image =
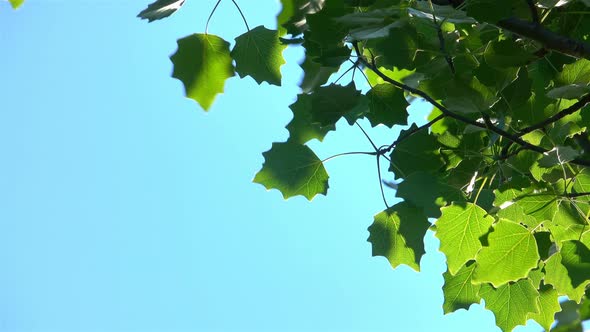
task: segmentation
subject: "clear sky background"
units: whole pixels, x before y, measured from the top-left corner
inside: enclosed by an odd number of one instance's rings
[[[367,229],[376,214],[383,209],[373,157],[351,156],[330,160],[326,166],[331,178],[328,197],[319,196],[311,203],[300,197],[284,201],[279,192],[251,182],[272,142],[286,140],[291,113],[287,106],[296,99],[301,50],[287,49],[283,87],[258,86],[252,79],[231,78],[208,114],[193,101],[185,98],[182,83],[169,77],[173,67],[168,58],[176,49],[176,39],[201,31],[215,0],[188,0],[182,10],[167,20],[149,24],[134,17],[150,0],[29,0],[16,12],[3,0],[0,7],[0,331],[438,331],[497,331],[492,314],[477,306],[444,317],[442,310],[442,274],[446,268],[436,240],[429,231],[421,274],[403,266],[393,270],[385,258],[372,258]],[[358,129],[341,122],[337,133],[330,133],[324,143],[311,143],[321,158],[345,151],[370,151],[370,145]],[[223,1],[208,30],[231,41],[245,30],[237,12],[229,0]],[[240,2],[251,26],[275,27],[274,16],[280,8],[277,0],[244,0]],[[370,133],[379,144],[390,144],[397,132],[378,127]],[[419,105],[413,111],[415,119],[423,119],[427,110]],[[541,331],[539,326],[532,323],[516,331]]]

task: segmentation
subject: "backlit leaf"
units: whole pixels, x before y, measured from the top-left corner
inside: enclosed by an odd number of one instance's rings
[[[488,237],[488,246],[483,247],[476,256],[476,266],[473,279],[474,283],[490,283],[496,288],[511,281],[516,281],[526,277],[532,269],[537,266],[539,259],[538,251],[535,239],[533,235],[529,230],[517,223],[504,219],[502,219],[494,225],[494,230]]]
[[[563,243],[560,251],[561,257],[561,264],[566,268],[573,287],[577,287],[587,281],[590,274],[590,251],[581,241],[568,241]]]
[[[231,52],[231,55],[235,61],[236,65],[235,70],[241,77],[250,76],[259,84],[265,82],[279,86],[281,85],[281,75],[280,68],[285,62],[281,54],[287,46],[280,43],[278,37],[278,32],[274,30],[269,30],[262,26],[259,26],[237,37],[235,46]]]
[[[497,288],[491,286],[486,284],[482,285],[479,294],[485,301],[485,307],[493,312],[496,320],[496,325],[501,328],[504,332],[512,331],[512,329],[518,325],[525,325],[528,316],[539,312],[538,303],[539,293],[533,286],[530,280],[523,279],[517,282],[505,284]]]
[[[10,3],[14,9],[16,9],[20,7],[24,2],[26,0],[9,0]]]
[[[210,108],[217,94],[223,92],[226,79],[234,75],[234,70],[229,50],[229,43],[221,38],[211,34],[194,34],[178,40],[178,51],[170,57],[174,66],[173,77],[179,79],[184,85],[187,97],[196,100],[206,111]]]
[[[326,194],[328,187],[328,175],[321,161],[309,147],[299,144],[291,142],[284,143],[273,143],[272,148],[263,154],[265,161],[262,168],[255,176],[254,182],[262,184],[268,189],[278,189],[283,195],[285,199],[297,195],[301,195],[310,200],[317,194]]]
[[[471,304],[475,304],[480,302],[481,298],[478,294],[481,285],[472,283],[472,280],[475,264],[471,264],[468,266],[464,266],[454,275],[453,275],[447,271],[443,275],[445,283],[442,288],[443,290],[444,298],[443,309],[445,314],[461,309],[469,309]]]
[[[559,252],[554,254],[546,261],[545,268],[546,274],[545,279],[545,283],[553,285],[559,295],[567,296],[570,299],[579,303],[584,295],[585,289],[588,284],[590,284],[590,280],[587,280],[575,287],[573,285],[572,281],[566,268],[562,263],[562,257]]]
[[[441,217],[435,222],[436,228],[435,236],[441,241],[440,250],[446,255],[448,270],[454,276],[462,266],[470,260],[475,259],[477,254],[482,247],[480,238],[487,233],[494,220],[487,212],[475,204],[469,203],[458,205],[452,205],[441,209],[442,213]]]
[[[394,268],[401,264],[407,265],[416,271],[420,270],[419,263],[424,251],[423,238],[430,224],[427,219],[420,210],[407,203],[401,202],[375,216],[374,222],[369,228],[370,235],[368,240],[372,245],[372,250],[373,256],[382,256],[386,257]]]

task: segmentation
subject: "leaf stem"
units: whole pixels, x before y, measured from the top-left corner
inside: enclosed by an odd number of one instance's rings
[[[359,154],[368,155],[377,155],[377,153],[375,152],[344,152],[346,153],[341,153],[333,155],[322,160],[321,159],[321,163],[324,163],[330,160],[341,156],[352,155],[361,155]]]
[[[213,15],[216,11],[218,7],[221,2],[221,0],[218,0],[215,5],[213,9],[210,13],[208,18],[206,22],[205,33],[206,34],[208,34],[208,27],[211,19]]]
[[[249,33],[250,29],[246,19],[240,7],[235,0],[231,0],[237,9],[242,18],[243,21]]]

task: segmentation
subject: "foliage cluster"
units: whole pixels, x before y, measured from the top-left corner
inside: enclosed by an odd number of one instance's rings
[[[586,291],[590,282],[590,141],[588,133],[590,126],[590,45],[585,42],[590,36],[590,0],[281,0],[283,7],[277,18],[278,31],[260,26],[250,29],[236,1],[232,0],[245,22],[247,32],[237,37],[234,45],[213,34],[198,33],[179,39],[177,52],[171,56],[174,67],[173,76],[183,82],[187,95],[208,110],[228,78],[250,76],[259,83],[281,85],[282,51],[287,47],[304,47],[302,92],[290,107],[294,115],[287,127],[291,137],[285,142],[276,143],[264,154],[265,162],[253,181],[281,191],[285,199],[299,194],[310,200],[316,195],[328,193],[328,175],[320,158],[305,144],[313,139],[322,140],[342,118],[351,125],[366,117],[372,126],[407,126],[409,99],[422,98],[434,106],[427,123],[411,126],[389,144],[362,153],[374,156],[378,164],[385,161],[398,182],[391,185],[403,201],[390,207],[383,194],[386,209],[375,216],[369,232],[374,255],[385,256],[394,268],[402,263],[418,271],[424,250],[423,238],[429,228],[434,231],[447,260],[448,271],[444,274],[444,313],[449,313],[482,301],[494,313],[498,327],[507,332],[531,318],[549,330],[560,307],[559,296],[567,296],[577,309],[575,319],[558,321],[557,330],[579,330],[581,321],[590,318]],[[169,16],[181,7],[184,0],[158,0],[138,15],[151,21]],[[362,75],[370,88],[364,92],[355,85],[354,74]],[[333,75],[343,68],[348,70],[335,81]]]
[[[440,249],[446,256],[448,269],[444,274],[444,313],[449,313],[484,300],[486,307],[494,313],[498,327],[507,332],[533,318],[548,331],[557,317],[556,331],[581,331],[581,322],[590,318],[590,226],[590,105],[590,43],[590,0],[281,0],[283,7],[277,18],[278,31],[259,26],[251,29],[235,0],[231,0],[244,20],[247,32],[237,37],[233,46],[221,37],[204,32],[178,39],[178,50],[170,57],[175,67],[172,76],[183,82],[187,95],[208,110],[228,79],[236,74],[280,87],[284,48],[303,47],[306,55],[301,66],[305,74],[296,102],[290,106],[294,119],[286,126],[291,136],[286,142],[274,143],[254,181],[281,191],[285,198],[300,195],[309,199],[328,192],[328,175],[320,158],[305,144],[313,139],[322,140],[342,118],[352,126],[365,117],[373,126],[407,126],[409,99],[422,98],[434,106],[426,124],[413,124],[390,143],[363,154],[375,156],[379,173],[380,162],[386,162],[398,182],[391,185],[402,202],[389,206],[383,194],[386,209],[377,215],[369,229],[373,255],[385,256],[393,267],[404,264],[418,271],[424,250],[423,237],[430,228],[440,240]],[[157,0],[138,15],[151,21],[167,17],[181,8],[185,0]],[[353,76],[358,72],[368,84],[366,91],[357,87]],[[562,304],[570,315],[560,314],[559,296],[570,298]],[[15,9],[25,0],[8,0]],[[335,80],[333,75],[343,68],[347,70]]]

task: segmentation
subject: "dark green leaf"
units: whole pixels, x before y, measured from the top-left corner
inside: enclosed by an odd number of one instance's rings
[[[313,121],[318,123],[322,126],[334,125],[340,118],[354,109],[359,103],[361,94],[356,88],[354,82],[352,82],[346,86],[343,86],[335,84],[330,84],[329,86],[317,88],[311,96],[311,112]]]
[[[296,102],[289,106],[293,114],[293,118],[286,127],[290,134],[289,141],[296,143],[303,144],[314,138],[322,141],[326,134],[330,131],[335,129],[335,125],[322,126],[313,121],[311,110],[311,96],[306,94],[299,94]]]
[[[425,213],[428,217],[435,218],[441,217],[440,208],[449,204],[454,201],[458,202],[465,201],[462,191],[453,187],[442,181],[438,178],[428,173],[422,172],[415,172],[404,179],[404,181],[398,185],[396,196],[400,197],[418,207],[424,210]],[[420,192],[420,196],[415,194]]]
[[[373,127],[383,124],[391,128],[394,125],[406,125],[408,114],[406,109],[409,105],[402,91],[390,84],[380,84],[373,87],[367,94],[370,112],[366,115]]]
[[[439,145],[435,137],[431,135],[425,130],[420,130],[398,144],[391,153],[391,164],[389,170],[395,173],[395,178],[406,177],[415,172],[423,171],[426,172],[435,172],[444,165],[442,159],[438,151]],[[412,125],[408,131],[402,131],[401,136],[405,135],[409,131],[415,130],[416,126]]]

